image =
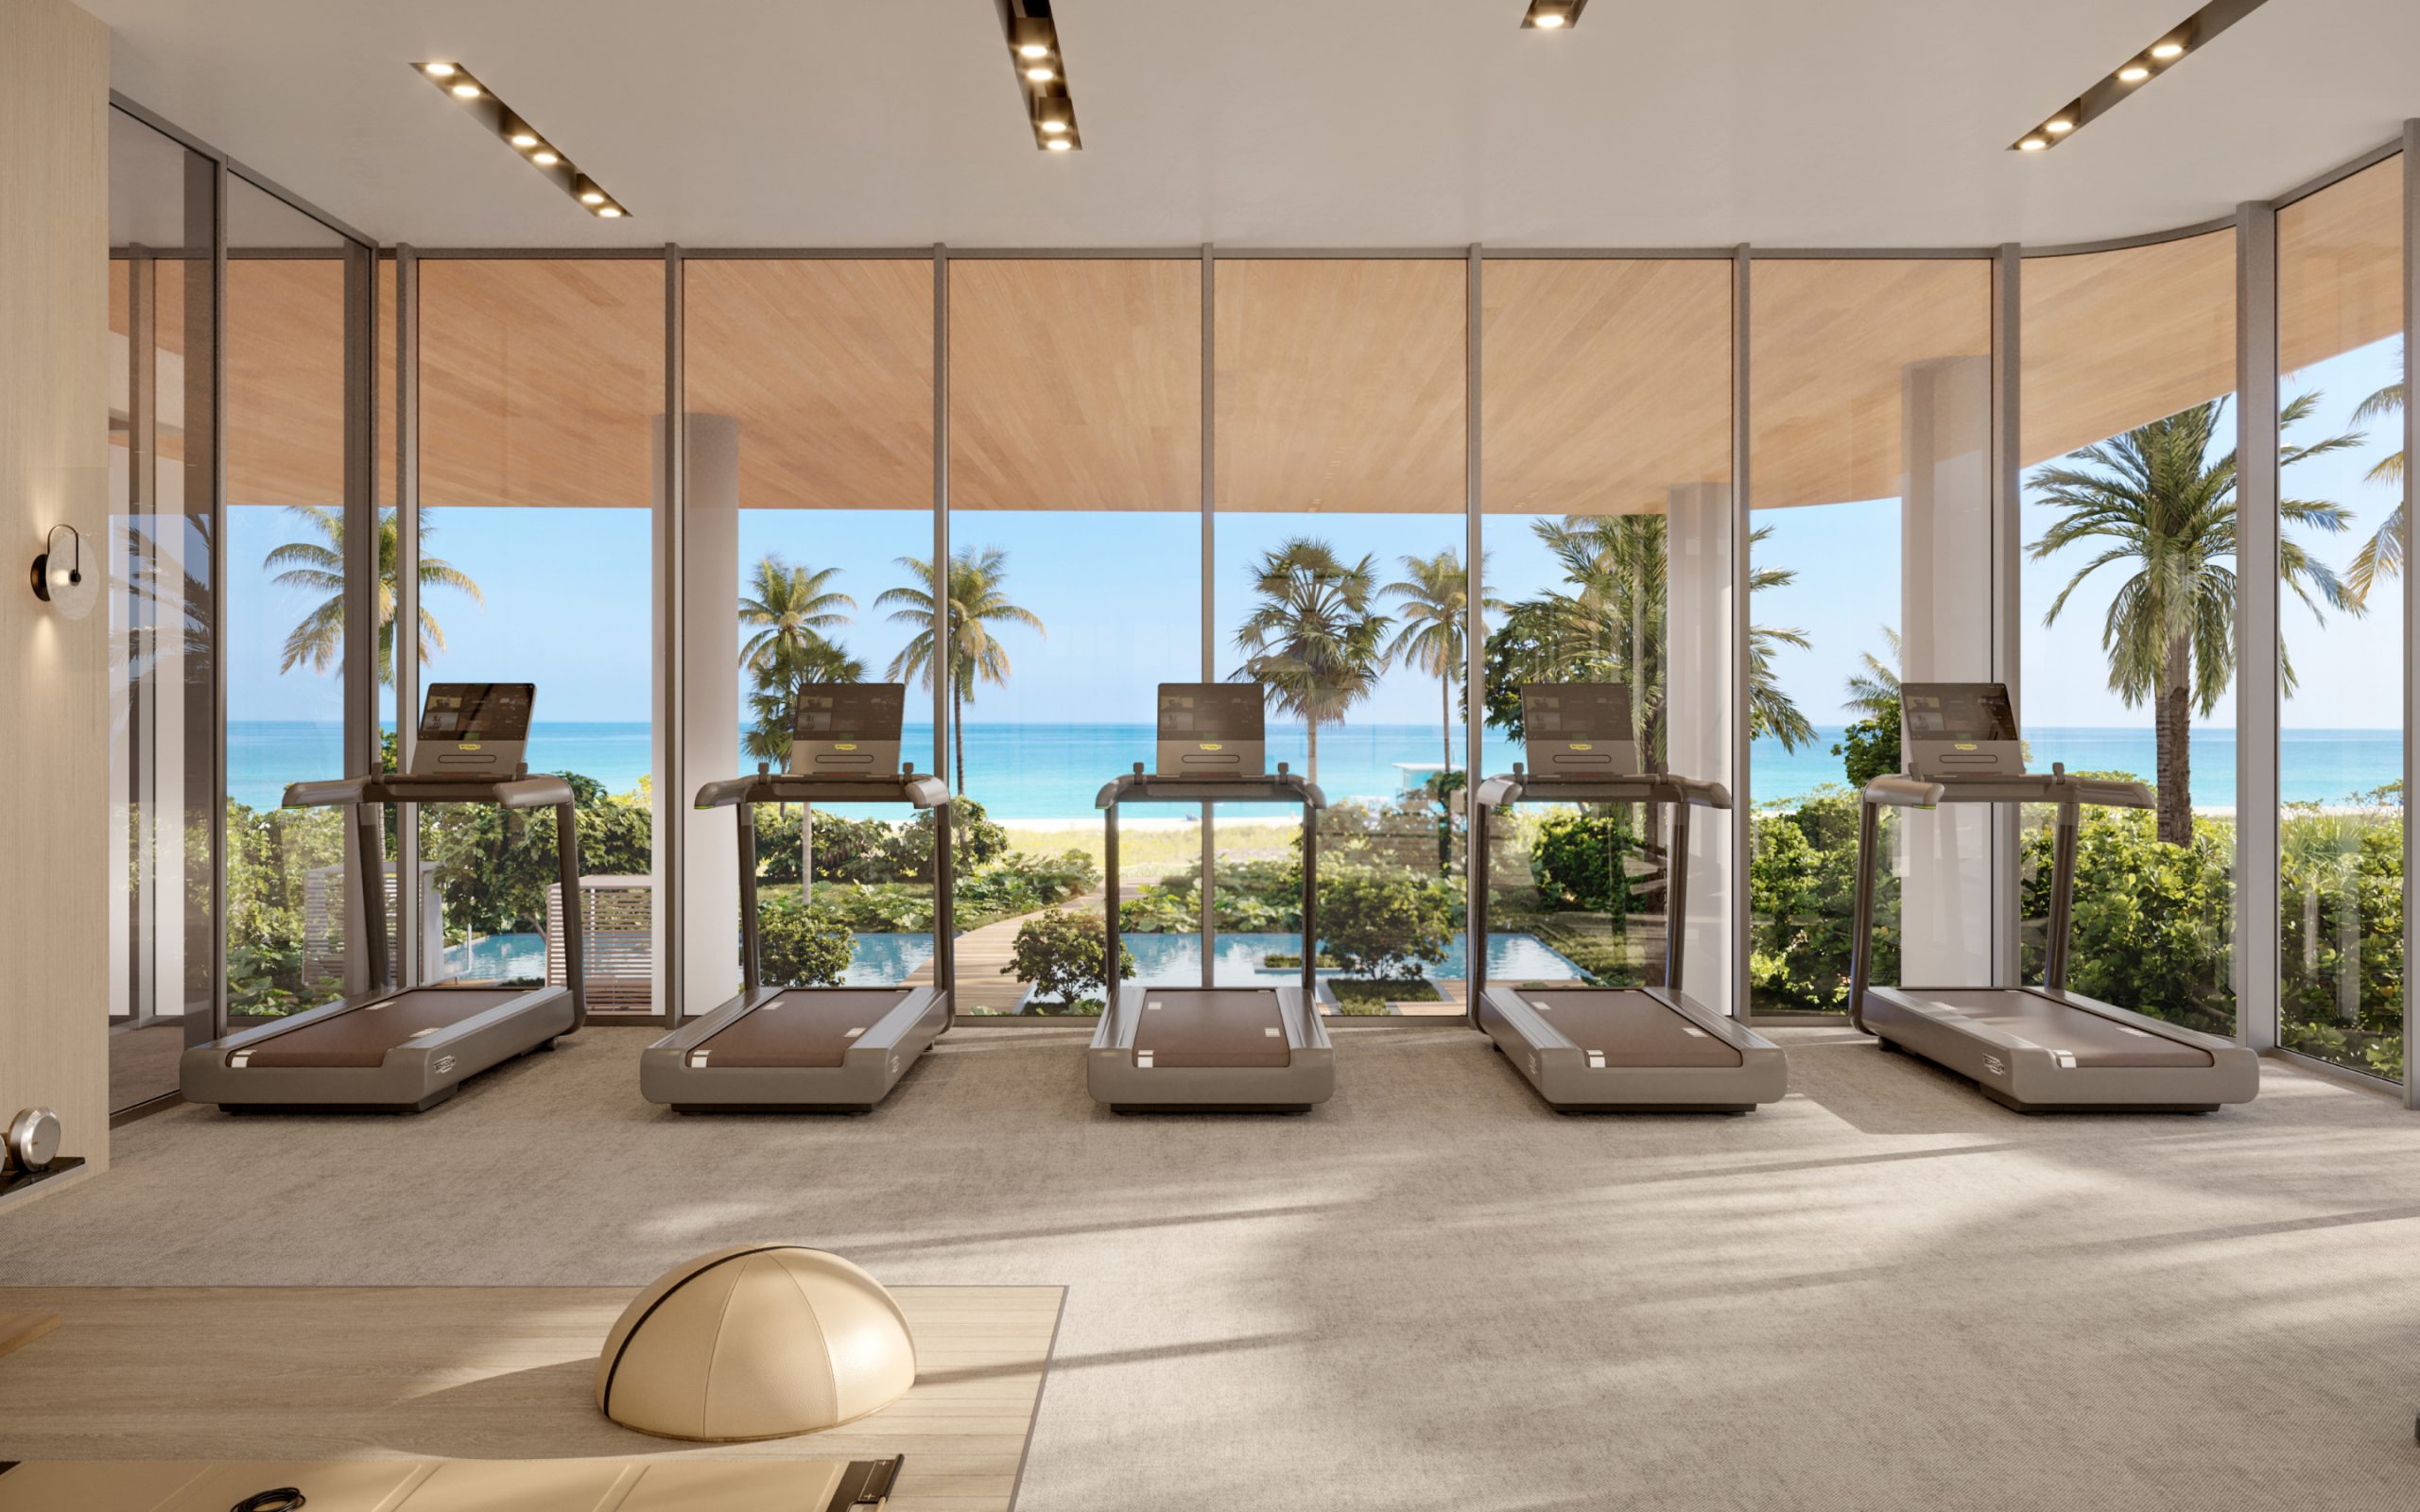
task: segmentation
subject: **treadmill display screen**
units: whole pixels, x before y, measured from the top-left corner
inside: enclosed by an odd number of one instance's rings
[[[1159,691],[1158,730],[1163,739],[1191,739],[1259,741],[1264,738],[1264,690],[1256,683],[1218,683],[1210,684],[1161,684]]]
[[[1907,683],[1901,693],[1907,736],[1912,741],[2014,742],[2020,738],[2005,685],[1997,683]]]
[[[1558,743],[1626,740],[1634,737],[1627,686],[1607,683],[1576,683],[1568,684],[1528,684],[1523,687],[1522,709],[1525,730],[1530,735]]]
[[[798,691],[794,707],[793,738],[813,741],[899,741],[902,736],[906,693],[904,683],[806,685]]]
[[[469,683],[448,682],[429,685],[418,736],[422,741],[464,744],[527,741],[534,696],[534,683]]]

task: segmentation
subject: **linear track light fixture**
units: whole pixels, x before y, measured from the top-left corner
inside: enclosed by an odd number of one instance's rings
[[[1567,30],[1578,24],[1588,0],[1529,0],[1526,12],[1520,24],[1521,29],[1554,31]]]
[[[2044,152],[2068,139],[2080,129],[2127,98],[2153,77],[2165,72],[2263,4],[2266,0],[2215,0],[2169,30],[2079,95],[2011,144],[2010,150],[2032,155]]]
[[[434,60],[412,63],[414,70],[466,109],[533,168],[598,219],[614,220],[627,216],[627,209],[572,163],[543,134],[503,102],[458,61]]]
[[[997,0],[1014,76],[1023,98],[1037,148],[1054,154],[1080,150],[1081,143],[1068,85],[1066,68],[1048,0]]]

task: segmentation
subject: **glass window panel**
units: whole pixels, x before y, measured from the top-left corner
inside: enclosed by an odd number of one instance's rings
[[[2293,676],[2279,708],[2281,1042],[2293,1049],[2390,1079],[2403,1077],[2403,708],[2392,695],[2404,668],[2403,416],[2408,370],[2403,347],[2403,162],[2398,156],[2365,170],[2277,213],[2279,328],[2286,446],[2337,445],[2293,461],[2284,472],[2282,532],[2343,584],[2336,602],[2319,586],[2310,604],[2290,592],[2280,608],[2281,630]]]
[[[112,388],[109,417],[112,874],[127,881],[110,894],[111,1108],[119,1110],[175,1091],[177,1057],[188,1036],[206,1038],[214,1003],[216,748],[210,608],[212,472],[206,452],[184,446],[189,422],[208,436],[213,163],[121,112],[110,112],[111,239],[109,335]]]
[[[684,745],[692,786],[766,765],[787,767],[796,698],[815,683],[914,680],[900,660],[915,638],[881,596],[915,579],[903,561],[930,562],[933,540],[933,269],[927,261],[733,260],[684,264],[688,437]],[[932,981],[935,951],[931,828],[900,805],[760,806],[755,814],[763,981],[790,985],[884,985]],[[710,1013],[739,988],[735,816],[717,810],[687,818],[685,1012]],[[922,772],[934,769],[931,696],[909,687],[900,757]]]
[[[1268,756],[1317,780],[1331,804],[1322,825],[1319,960],[1331,1013],[1460,1012],[1464,884],[1438,782],[1470,765],[1457,685],[1466,610],[1467,265],[1460,260],[1224,261],[1217,265],[1217,519],[1211,657],[1219,679],[1258,680],[1270,687]],[[1217,822],[1218,981],[1286,981],[1298,971],[1303,943],[1294,816],[1279,809],[1231,804]],[[1167,963],[1170,981],[1200,971],[1197,955]]]
[[[1521,686],[1531,681],[1610,681],[1626,686],[1643,764],[1729,783],[1732,562],[1732,265],[1727,261],[1490,261],[1483,273],[1483,496],[1489,613],[1486,771],[1499,774],[1526,757]],[[1533,804],[1492,820],[1489,978],[1498,983],[1581,981],[1613,986],[1663,982],[1673,832],[1670,813],[1634,806]],[[1698,811],[1691,816],[1686,991],[1718,1012],[1732,1011],[1728,816]]]
[[[340,235],[255,185],[231,177],[227,198],[229,258],[226,273],[226,652],[227,777],[226,944],[230,1018],[278,1016],[367,986],[351,972],[351,833],[343,810],[282,808],[286,784],[345,775],[344,667],[348,566],[346,559],[345,247]]]
[[[2083,995],[2225,1036],[2235,1029],[2232,903],[2234,862],[2233,487],[2221,487],[2215,507],[2185,507],[2186,495],[2231,466],[2236,441],[2235,233],[2224,232],[2115,251],[2027,259],[2022,277],[2023,429],[2022,719],[2033,768],[2125,774],[2157,788],[2158,811],[2090,810],[2081,837],[2068,985]],[[2030,976],[2042,969],[2053,840],[2047,811],[2027,816],[2023,964]],[[2166,560],[2187,563],[2191,596],[2165,594],[2148,570],[2146,541]],[[2190,631],[2197,606],[2217,606],[2219,655],[2204,661]],[[2129,472],[2148,466],[2162,482],[2154,493],[2125,486]],[[2287,538],[2316,545],[2309,532],[2289,527]]]
[[[1872,774],[1898,769],[1899,673],[1964,679],[1988,678],[1990,266],[1984,260],[1762,260],[1753,264],[1751,632],[1751,1004],[1757,1013],[1839,1013],[1846,1010],[1859,787]],[[1990,902],[1984,816],[1945,810],[1918,821],[1939,827],[1924,846],[1910,846],[1893,823],[1877,889],[1875,981],[1900,982],[1904,970],[1939,984],[1979,979],[1987,972]],[[1901,891],[1929,902],[1927,918],[1901,928]]]
[[[1103,818],[1093,800],[1100,785],[1153,756],[1157,684],[1201,679],[1201,265],[1194,260],[969,260],[951,264],[951,540],[962,603],[984,605],[958,644],[952,776],[963,799],[959,926],[970,933],[959,965],[961,1012],[1066,1012],[1098,1001],[1098,982],[1066,996],[1031,981],[1062,957],[1080,954],[1102,919]],[[1121,859],[1132,954],[1151,980],[1195,941],[1201,833],[1198,808],[1135,804],[1121,811]],[[1181,971],[1198,981],[1198,953]]]
[[[535,682],[538,690],[527,759],[532,770],[567,774],[578,793],[590,1011],[647,1013],[657,1005],[661,954],[654,933],[653,511],[659,473],[653,462],[663,395],[664,268],[653,260],[426,260],[420,269],[421,483],[418,652],[424,688],[438,680]],[[428,980],[559,980],[560,909],[550,822],[479,806],[422,807],[423,967]]]

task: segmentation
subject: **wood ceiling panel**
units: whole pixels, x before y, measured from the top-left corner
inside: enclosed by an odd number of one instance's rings
[[[1197,509],[1201,500],[1201,264],[1175,260],[965,260],[951,264],[951,502],[957,509]]]
[[[2403,316],[2403,160],[2397,155],[2283,209],[2277,214],[2281,366],[2289,373],[2341,353],[2401,334]]]
[[[2236,388],[2235,232],[2226,232],[2120,250],[2026,259],[2021,282],[2022,461],[2030,467],[2226,393]]]
[[[1228,261],[1216,265],[1217,502],[1220,507],[1261,510],[1461,511],[1465,495],[1465,265],[1458,260],[1337,260]]]
[[[929,261],[873,260],[691,260],[685,266],[686,404],[691,412],[730,415],[739,421],[740,503],[743,507],[930,508],[933,494],[933,272]]]
[[[233,506],[341,506],[344,498],[345,353],[344,266],[340,260],[234,258],[228,262],[225,292],[227,500]],[[176,283],[164,265],[157,284]]]
[[[1731,266],[1727,261],[1512,260],[1487,263],[1482,281],[1482,498],[1490,514],[1582,514],[1661,512],[1674,485],[1728,481],[1731,473]]]
[[[1990,265],[1982,259],[1928,260],[1774,260],[1752,264],[1751,382],[1753,497],[1758,509],[1893,497],[1902,490],[1901,420],[1903,370],[1916,361],[1990,354]]]
[[[422,501],[430,507],[514,506],[648,507],[655,493],[650,430],[663,406],[664,269],[660,262],[611,260],[436,260],[421,264]]]

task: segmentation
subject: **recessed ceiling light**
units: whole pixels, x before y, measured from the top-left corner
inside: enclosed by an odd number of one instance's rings
[[[623,215],[623,211],[617,206],[611,204],[605,204],[597,209],[596,213],[601,218],[618,218]]]
[[[1536,22],[1537,27],[1541,29],[1554,29],[1562,27],[1566,20],[1560,12],[1547,12],[1539,15]]]
[[[1011,62],[1026,105],[1036,146],[1046,151],[1064,152],[1080,150],[1069,84],[1065,50],[1056,31],[1051,0],[999,0],[999,9]]]
[[[1044,132],[1053,134],[1065,133],[1068,129],[1068,123],[1063,119],[1046,118],[1041,123],[1041,129]]]
[[[2226,29],[2265,4],[2267,0],[2206,0],[2195,13],[2167,29],[2143,50],[2127,59],[2065,106],[2009,144],[2011,151],[2032,152],[2063,146],[2067,139],[2121,102],[2140,93],[2140,87],[2175,67]]]
[[[1521,28],[1558,31],[1577,26],[1587,0],[1530,0],[1520,25]]]
[[[479,121],[484,129],[515,149],[562,190],[600,215],[610,204],[612,219],[628,215],[599,185],[574,168],[535,126],[485,87],[469,69],[456,61],[414,61],[411,66]]]
[[[1063,152],[1071,150],[1073,146],[1072,141],[1064,136],[1054,136],[1045,144],[1047,150],[1054,152]]]
[[[1046,65],[1038,65],[1026,68],[1023,76],[1029,81],[1043,83],[1053,81],[1057,77],[1055,70]]]
[[[1046,58],[1049,55],[1050,49],[1047,43],[1037,42],[1029,42],[1019,44],[1017,49],[1019,56],[1028,59],[1037,59]]]

